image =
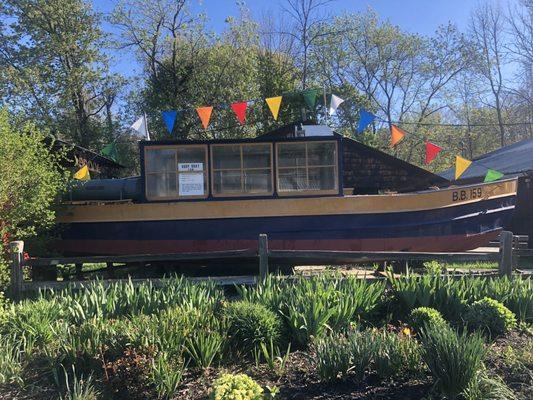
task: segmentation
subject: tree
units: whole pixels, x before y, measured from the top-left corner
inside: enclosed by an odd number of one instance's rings
[[[110,108],[123,81],[120,77],[109,73],[108,60],[102,50],[105,46],[105,36],[100,28],[101,18],[84,0],[0,0],[1,19],[6,21],[0,33],[0,63],[4,68],[0,79],[7,84],[8,88],[3,95],[6,102],[15,110],[23,112],[31,120],[42,121],[39,125],[49,127],[53,132],[82,146],[97,149],[101,146],[102,137],[108,128],[102,114]]]
[[[321,13],[325,7],[333,2],[333,0],[286,0],[286,6],[283,6],[284,11],[292,18],[293,22],[292,29],[284,30],[283,33],[290,36],[295,40],[299,47],[296,53],[298,57],[301,71],[301,85],[302,89],[307,89],[309,78],[309,57],[312,47],[319,38],[330,33],[320,27],[328,20]]]
[[[66,175],[58,163],[61,155],[53,154],[45,143],[45,135],[31,122],[22,123],[17,119],[11,121],[7,109],[1,109],[0,114],[0,235],[2,242],[0,249],[0,265],[7,256],[7,245],[10,240],[25,240],[33,237],[52,226],[55,217],[53,206],[66,184]]]
[[[291,68],[290,60],[283,54],[261,47],[257,24],[249,15],[248,10],[241,6],[239,17],[227,17],[227,28],[220,36],[206,33],[203,18],[190,16],[184,1],[157,0],[148,4],[139,0],[129,0],[121,3],[114,13],[112,20],[121,31],[122,48],[133,49],[144,69],[144,75],[135,95],[135,109],[147,113],[156,137],[169,137],[161,117],[161,112],[167,110],[187,110],[179,114],[172,134],[182,139],[195,138],[250,136],[265,127],[266,105],[261,101],[250,103],[247,115],[247,125],[240,127],[228,103],[275,96],[294,87],[294,67]],[[210,125],[216,129],[206,131],[201,126],[194,108],[207,105],[218,106],[213,112]]]
[[[471,39],[479,55],[476,67],[479,73],[487,82],[492,98],[492,102],[488,102],[496,111],[500,140],[500,144],[503,148],[506,140],[505,135],[504,113],[506,92],[506,84],[504,71],[505,67],[508,62],[508,53],[506,50],[505,32],[506,28],[505,23],[505,19],[500,8],[489,3],[486,3],[479,6],[472,14],[470,24],[470,31]]]

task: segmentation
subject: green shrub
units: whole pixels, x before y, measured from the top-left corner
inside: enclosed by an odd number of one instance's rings
[[[211,397],[212,400],[262,400],[263,396],[263,389],[251,378],[245,374],[224,374],[215,380]]]
[[[450,328],[434,327],[422,331],[421,336],[423,348],[423,358],[430,370],[435,380],[436,385],[440,392],[448,398],[454,399],[469,386],[482,366],[485,353],[484,341],[481,335],[477,333],[470,335],[465,332],[459,334]]]
[[[515,327],[516,327],[516,319],[513,313],[499,301],[487,297],[475,302],[468,308],[465,317],[465,321],[469,328],[485,330],[491,335],[496,336],[504,333]]]
[[[279,316],[271,310],[267,309],[264,305],[252,303],[245,301],[236,301],[228,304],[225,308],[225,317],[226,317],[232,345],[236,349],[249,353],[257,346],[268,343],[278,344],[282,327],[282,323]]]
[[[349,345],[348,339],[343,334],[334,334],[317,340],[314,346],[315,362],[318,375],[322,381],[330,381],[343,378],[346,376],[351,367],[352,360],[352,356]]]
[[[411,311],[409,319],[410,325],[414,330],[419,331],[425,328],[430,327],[440,327],[448,325],[440,313],[440,312],[432,308],[426,307],[418,307]]]

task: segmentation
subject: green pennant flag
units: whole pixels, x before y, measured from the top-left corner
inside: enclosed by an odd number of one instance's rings
[[[485,177],[484,182],[490,182],[495,181],[503,177],[504,175],[504,174],[498,171],[490,169],[488,169],[488,170]]]
[[[118,154],[116,146],[114,142],[107,145],[102,149],[101,154],[111,159],[116,162],[118,162]]]
[[[306,104],[309,109],[314,109],[316,102],[316,100],[318,93],[316,89],[310,89],[303,92],[303,97]]]

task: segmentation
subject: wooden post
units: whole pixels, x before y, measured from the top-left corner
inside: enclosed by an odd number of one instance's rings
[[[12,298],[16,301],[20,300],[22,291],[23,277],[23,272],[22,267],[23,263],[23,259],[24,241],[14,241],[10,243],[10,250],[12,258],[11,269],[11,281],[10,290]]]
[[[263,282],[266,278],[268,274],[268,238],[266,234],[259,234],[259,245],[258,249],[259,259],[259,274],[260,282]]]
[[[512,244],[513,240],[513,236],[512,232],[506,231],[502,231],[500,235],[500,247],[499,254],[500,252],[499,269],[499,276],[512,276],[512,270],[513,260],[512,262],[513,254]]]
[[[518,257],[516,251],[516,250],[520,249],[519,237],[517,236],[513,236],[512,249],[512,271],[516,270],[518,266]]]
[[[83,271],[83,263],[76,263],[75,266],[75,275],[77,280],[82,280],[83,278],[82,269]]]
[[[106,265],[106,270],[108,279],[113,279],[115,278],[114,269],[113,270],[114,265],[113,262],[107,262]]]

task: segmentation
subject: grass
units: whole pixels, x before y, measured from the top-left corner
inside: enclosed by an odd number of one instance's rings
[[[481,392],[506,393],[493,372],[482,375],[485,342],[489,340],[467,330],[464,322],[467,310],[478,300],[488,297],[498,300],[516,314],[522,335],[529,335],[527,327],[531,320],[533,301],[530,279],[486,278],[463,277],[458,279],[431,273],[423,276],[388,276],[388,282],[368,282],[351,277],[343,278],[336,274],[287,280],[272,276],[257,287],[237,287],[237,296],[228,297],[211,282],[193,283],[181,278],[170,279],[163,287],[157,288],[148,283],[135,286],[132,282],[118,283],[107,287],[97,282],[77,291],[42,292],[36,299],[6,305],[0,325],[0,397],[8,387],[26,387],[36,381],[53,388],[62,399],[131,398],[136,393],[143,398],[180,398],[191,385],[208,385],[221,372],[255,368],[264,376],[263,387],[291,381],[295,366],[292,357],[303,357],[313,367],[296,367],[297,373],[311,374],[333,385],[340,379],[361,385],[424,380],[424,370],[441,393],[451,398],[459,396],[474,398]],[[405,329],[410,311],[418,307],[432,307],[440,312],[451,327],[430,321],[417,331]],[[509,364],[524,376],[532,368],[529,353],[517,347],[507,351]],[[433,325],[440,327],[430,334]]]

